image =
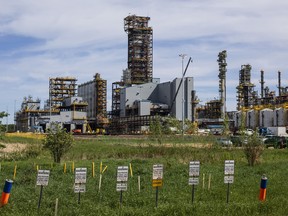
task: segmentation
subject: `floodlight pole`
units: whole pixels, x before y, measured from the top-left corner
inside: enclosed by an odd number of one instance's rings
[[[182,60],[182,136],[184,136],[184,101],[185,103],[184,94],[184,58],[188,55],[186,54],[179,54],[179,58],[180,56]]]

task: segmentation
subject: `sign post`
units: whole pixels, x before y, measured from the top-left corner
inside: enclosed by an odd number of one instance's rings
[[[122,205],[123,195],[123,191],[127,191],[128,172],[128,166],[118,166],[117,172],[117,176],[116,191],[119,191],[120,193],[120,208]]]
[[[192,185],[192,203],[194,202],[195,186],[199,184],[200,167],[200,162],[198,161],[191,161],[189,164],[189,183],[187,184]]]
[[[163,165],[161,164],[155,164],[157,165],[153,165],[153,171],[152,184],[153,188],[156,188],[156,207],[158,207],[158,193],[159,187],[162,187],[163,185]]]
[[[40,207],[42,198],[43,190],[43,186],[48,186],[50,171],[51,170],[38,170],[37,177],[36,185],[39,186],[40,186],[40,192],[38,204],[38,210]]]
[[[78,193],[78,204],[80,204],[81,193],[87,192],[86,191],[87,174],[87,168],[76,168],[75,171],[75,175],[74,192],[77,193]]]
[[[230,187],[230,183],[231,185],[234,181],[234,160],[225,160],[224,177],[224,183],[227,184],[227,193],[226,197],[227,195],[226,203],[229,203]]]

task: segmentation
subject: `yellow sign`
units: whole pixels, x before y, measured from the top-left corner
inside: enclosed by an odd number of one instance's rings
[[[153,179],[152,184],[153,187],[162,187],[163,184],[163,180],[161,179]]]

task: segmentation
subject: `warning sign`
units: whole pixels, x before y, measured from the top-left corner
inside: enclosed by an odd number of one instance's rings
[[[36,185],[39,186],[47,186],[49,181],[49,177],[50,171],[48,170],[38,170],[37,179]]]
[[[225,165],[224,174],[227,175],[234,175],[234,160],[225,160]]]
[[[161,164],[156,164],[158,165],[153,165],[153,180],[162,179],[163,179],[163,165]]]
[[[82,193],[86,192],[86,184],[74,184],[74,192],[77,193]]]
[[[163,180],[161,179],[153,179],[152,182],[152,186],[155,187],[162,187],[163,185]]]
[[[84,184],[86,183],[87,169],[88,168],[76,168],[75,171],[75,184]]]
[[[224,176],[224,183],[226,184],[230,183],[228,184],[232,184],[234,181],[234,176],[232,175],[230,176]]]
[[[199,178],[189,178],[189,183],[187,184],[192,185],[198,185],[199,183]]]
[[[117,173],[117,182],[127,182],[128,180],[128,166],[118,166]]]
[[[189,176],[192,177],[198,177],[200,174],[200,162],[198,161],[191,161],[189,164]]]
[[[116,191],[127,191],[127,183],[117,183],[116,186]]]

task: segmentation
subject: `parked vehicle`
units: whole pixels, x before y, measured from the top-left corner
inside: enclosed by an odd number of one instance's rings
[[[267,135],[266,137],[265,135],[264,142],[265,146],[267,147],[282,148],[286,148],[287,146],[288,137],[280,136],[271,135]]]
[[[222,138],[218,138],[216,141],[217,143],[223,146],[232,146],[233,145],[232,141],[228,138],[226,138],[220,137]]]

